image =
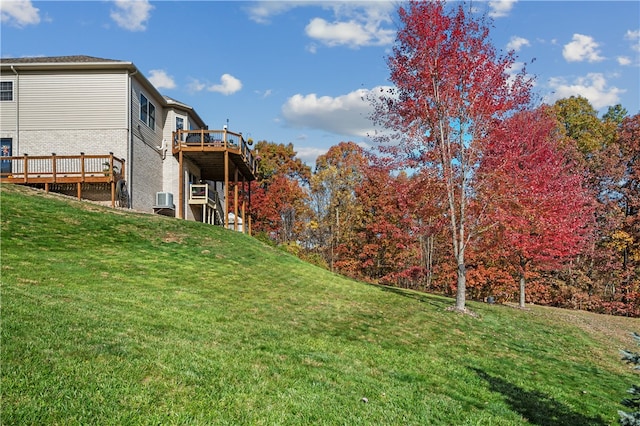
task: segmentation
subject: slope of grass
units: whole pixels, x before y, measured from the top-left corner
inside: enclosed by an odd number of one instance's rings
[[[5,184],[1,189],[1,322],[1,424],[178,424],[449,425],[614,425],[625,390],[639,379],[620,360],[618,348],[633,348],[628,332],[640,330],[639,320],[537,308],[523,311],[502,306],[469,303],[479,318],[448,312],[449,299],[355,282],[319,269],[244,235],[197,223],[111,210]]]

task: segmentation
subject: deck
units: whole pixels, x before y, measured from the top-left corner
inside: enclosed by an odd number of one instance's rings
[[[52,184],[76,184],[77,198],[82,200],[82,192],[83,184],[109,184],[111,191],[111,206],[116,207],[117,195],[116,186],[122,178],[122,172],[125,167],[125,161],[116,157],[111,153],[107,155],[86,155],[82,153],[78,155],[28,156],[30,155],[0,157],[0,183],[8,183],[28,185],[43,185],[47,192]]]
[[[181,130],[173,132],[172,143],[172,154],[178,157],[179,169],[184,171],[184,163],[185,159],[196,165],[200,170],[200,179],[204,181],[223,182],[225,188],[233,188],[233,193],[221,200],[224,224],[227,229],[230,225],[229,218],[231,213],[234,219],[233,228],[238,230],[238,222],[241,217],[244,222],[246,210],[250,205],[250,197],[249,192],[245,190],[245,184],[256,179],[258,161],[250,149],[251,141],[245,141],[242,134],[228,131],[227,129],[217,130],[200,129],[191,131]],[[178,217],[184,218],[185,192],[184,173],[179,175]],[[207,213],[203,211],[203,218]],[[248,230],[250,234],[250,220]]]
[[[252,142],[245,141],[241,133],[237,133],[224,130],[197,130],[193,131],[179,130],[173,133],[172,152],[173,156],[182,154],[201,169],[201,178],[205,180],[218,181],[233,180],[236,170],[248,182],[256,179],[257,161],[249,146]],[[225,155],[229,160],[225,166]]]

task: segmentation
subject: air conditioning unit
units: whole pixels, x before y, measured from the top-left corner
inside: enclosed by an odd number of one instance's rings
[[[173,209],[175,208],[173,201],[173,194],[168,192],[157,192],[156,195],[156,202],[154,208],[158,208]]]

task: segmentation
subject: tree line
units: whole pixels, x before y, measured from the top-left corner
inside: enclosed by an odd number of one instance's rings
[[[450,9],[443,1],[413,2],[397,11],[402,24],[392,52],[387,59],[393,88],[382,90],[369,99],[374,108],[371,120],[383,130],[374,137],[376,148],[367,150],[352,142],[340,142],[318,158],[313,170],[297,157],[293,145],[261,141],[255,146],[260,158],[257,181],[251,183],[252,219],[256,233],[305,259],[339,273],[372,282],[450,295],[456,298],[455,310],[464,311],[467,298],[542,304],[614,314],[640,316],[640,115],[630,116],[620,104],[610,108],[601,117],[584,97],[562,99],[552,105],[536,104],[532,80],[524,68],[514,76],[515,53],[498,54],[489,39],[489,20],[476,18],[461,5]]]

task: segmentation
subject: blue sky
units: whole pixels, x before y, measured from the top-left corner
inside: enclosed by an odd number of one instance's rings
[[[375,1],[332,2],[302,1],[59,1],[1,0],[0,51],[3,57],[86,55],[133,62],[162,93],[192,106],[212,129],[220,129],[229,119],[229,128],[254,139],[293,144],[298,156],[312,165],[318,155],[342,141],[353,141],[364,146],[372,145],[366,135],[373,129],[368,117],[371,107],[361,99],[370,90],[389,85],[386,59],[394,42],[398,21],[395,12],[399,2]],[[620,103],[632,114],[640,112],[640,1],[507,1],[473,1],[472,6],[480,13],[486,13],[494,19],[491,39],[499,52],[514,49],[520,62],[527,63],[527,72],[536,77],[535,93],[545,102],[581,94],[602,114],[608,106]]]

